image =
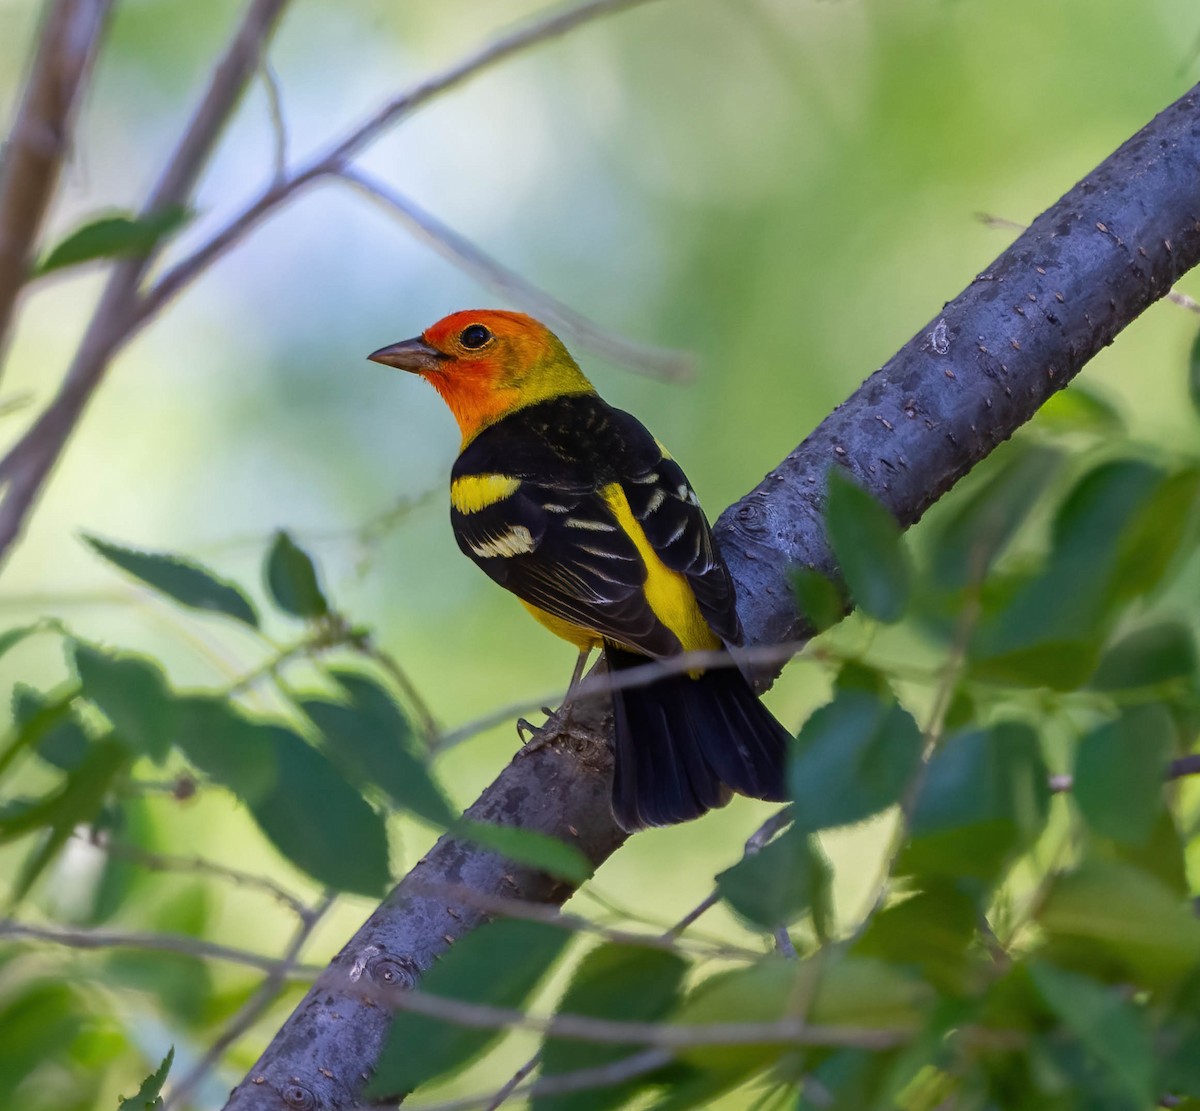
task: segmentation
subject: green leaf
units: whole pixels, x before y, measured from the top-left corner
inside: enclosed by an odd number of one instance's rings
[[[135,1095],[121,1100],[118,1111],[157,1111],[165,1105],[160,1095],[173,1062],[174,1050],[172,1045],[158,1069],[144,1080]]]
[[[34,711],[23,721],[14,723],[8,743],[0,754],[0,774],[7,770],[24,750],[37,746],[57,725],[71,716],[73,703],[80,693],[73,684],[69,689],[46,699],[41,707]]]
[[[4,656],[7,652],[29,636],[43,628],[39,622],[30,625],[7,630],[0,634],[0,657]]]
[[[317,619],[329,613],[329,606],[321,588],[316,568],[310,556],[296,544],[287,532],[281,530],[276,533],[266,564],[266,582],[271,595],[278,606],[287,613],[303,619]]]
[[[14,688],[13,703],[13,719],[19,729],[29,727],[36,728],[43,715],[48,712],[55,720],[42,731],[34,746],[39,757],[51,765],[68,772],[78,767],[86,757],[89,741],[88,735],[72,712],[70,703],[60,705],[53,703],[39,692],[24,684],[19,684]]]
[[[981,622],[970,644],[971,672],[976,677],[992,681],[1069,690],[1084,684],[1095,668],[1106,627],[1114,615],[1115,595],[1113,589],[1122,562],[1118,548],[1127,525],[1139,515],[1142,506],[1164,479],[1161,470],[1139,460],[1114,460],[1096,467],[1079,481],[1060,507],[1053,530],[1053,548],[1044,568],[1019,586],[1004,606]]]
[[[956,500],[953,514],[943,519],[933,537],[930,572],[933,581],[942,589],[956,589],[982,581],[998,557],[1010,542],[1060,468],[1063,457],[1061,451],[1035,446],[1009,452],[1005,465],[965,499]]]
[[[1184,1094],[1200,1099],[1200,975],[1192,974],[1173,999],[1173,1014],[1165,1024],[1158,1040],[1163,1060],[1161,1087],[1172,1094]]]
[[[0,1040],[0,1106],[21,1111],[32,1105],[44,1109],[54,1106],[35,1097],[46,1094],[37,1090],[38,1079],[48,1078],[63,1068],[64,1051],[74,1043],[85,1026],[95,1024],[97,1019],[81,998],[73,977],[58,976],[44,980],[13,976],[11,968],[5,968],[11,981],[0,998],[0,1028],[5,1034]],[[49,1065],[53,1072],[29,1081],[39,1064]]]
[[[1118,408],[1100,393],[1090,390],[1077,380],[1067,388],[1052,395],[1043,405],[1035,418],[1034,427],[1041,431],[1060,434],[1069,433],[1084,433],[1099,436],[1115,436],[1123,434],[1128,428]]]
[[[1074,769],[1073,797],[1090,825],[1098,832],[1120,842],[1137,845],[1143,844],[1149,839],[1164,804],[1164,775],[1174,743],[1173,723],[1166,709],[1157,703],[1128,708],[1116,719],[1100,726],[1084,737],[1079,746]]]
[[[869,958],[850,955],[833,961],[822,972],[809,1014],[812,1024],[855,1026],[877,1029],[916,1031],[922,1025],[924,1009],[933,1001],[934,993],[930,987],[909,971]]]
[[[94,743],[86,759],[63,779],[57,789],[29,804],[7,810],[0,817],[0,845],[44,826],[51,827],[62,824],[76,825],[88,823],[95,818],[114,779],[129,764],[129,751],[110,737]]]
[[[248,723],[248,727],[271,748],[277,778],[269,790],[249,803],[250,811],[262,830],[282,854],[326,887],[377,897],[391,880],[387,836],[383,818],[341,777],[333,763],[296,734],[283,726]]]
[[[125,215],[114,215],[95,219],[79,227],[56,245],[34,268],[32,277],[39,277],[59,269],[103,258],[146,255],[163,239],[181,228],[190,218],[188,210],[180,205],[172,205],[157,213],[141,218]]]
[[[191,764],[211,779],[227,788],[246,804],[253,805],[272,791],[277,783],[277,753],[270,734],[261,725],[243,716],[226,700],[203,696],[183,696],[176,700],[176,743]]]
[[[835,469],[828,474],[828,495],[825,510],[829,541],[854,603],[869,616],[886,623],[898,621],[905,611],[910,587],[910,569],[899,526],[889,511],[870,494]]]
[[[214,970],[204,958],[188,952],[161,953],[139,949],[109,951],[102,959],[100,978],[112,989],[127,995],[134,993],[154,1002],[155,1008],[167,1022],[176,1021],[192,1026],[212,1020]],[[172,886],[168,898],[162,899],[163,891],[158,889],[158,898],[151,902],[151,887],[139,910],[141,919],[159,935],[196,938],[209,936],[213,928],[213,901],[205,884],[194,880],[182,886]]]
[[[147,658],[131,655],[116,656],[81,642],[73,644],[74,662],[84,696],[101,710],[112,724],[118,738],[136,752],[163,764],[170,750],[176,729],[176,708],[162,672],[156,664]]]
[[[798,828],[807,832],[854,823],[896,804],[919,765],[923,746],[921,731],[909,714],[889,695],[880,695],[855,687],[838,689],[832,702],[813,713],[800,730],[789,760],[788,780]]]
[[[1037,917],[1050,942],[1047,957],[1060,963],[1088,969],[1116,961],[1128,974],[1148,984],[1171,984],[1200,963],[1200,923],[1193,916],[1189,905],[1157,878],[1135,867],[1114,860],[1088,859],[1074,872],[1057,877]]]
[[[974,955],[969,949],[976,937],[980,914],[978,904],[950,878],[933,878],[924,888],[899,902],[891,904],[873,915],[854,951],[861,956],[876,958],[895,966],[910,967],[936,988],[951,995],[960,994],[969,987]]]
[[[1131,1005],[1122,1000],[1115,990],[1086,977],[1037,961],[1030,968],[1033,981],[1046,1003],[1068,1029],[1072,1030],[1086,1048],[1105,1068],[1112,1080],[1134,1099],[1139,1107],[1152,1107],[1157,1100],[1154,1084],[1154,1049],[1142,1015]]]
[[[427,995],[509,1009],[521,1008],[571,939],[568,931],[543,923],[517,920],[501,920],[488,923],[461,938],[426,974],[419,989]],[[396,1014],[366,1094],[371,1098],[398,1097],[431,1080],[463,1067],[501,1037],[501,1030],[474,1029],[414,1013]]]
[[[456,837],[472,841],[505,857],[516,863],[534,868],[551,876],[577,885],[587,881],[593,874],[592,865],[579,849],[552,836],[535,830],[475,821],[464,818],[455,824],[452,831]]]
[[[44,830],[43,840],[25,861],[14,883],[10,897],[9,911],[25,896],[48,865],[54,860],[70,838],[77,826],[93,822],[101,810],[116,778],[129,766],[130,755],[126,747],[108,738],[94,744],[83,762],[69,774],[57,791],[0,819],[0,845],[35,830]]]
[[[835,583],[815,569],[799,566],[792,572],[792,582],[798,606],[802,615],[818,633],[822,632],[841,621],[845,613],[845,603]]]
[[[794,1000],[803,991],[805,998],[811,997],[815,970],[811,961],[791,961],[772,955],[746,967],[719,972],[700,982],[681,1005],[676,1020],[679,1024],[701,1026],[734,1022],[771,1022],[786,1016]],[[679,1058],[701,1069],[749,1071],[763,1067],[779,1057],[786,1047],[775,1043],[723,1047],[698,1047],[681,1051]]]
[[[413,728],[388,691],[365,675],[351,671],[334,671],[333,676],[350,698],[348,704],[316,699],[301,700],[301,707],[322,733],[329,753],[348,778],[362,789],[371,783],[383,791],[393,805],[444,829],[455,821],[456,815],[426,764],[413,752]]]
[[[560,1001],[555,1013],[627,1021],[651,1022],[661,1019],[677,1004],[688,965],[680,956],[663,950],[608,943],[595,948],[581,961]],[[611,1064],[641,1049],[550,1038],[543,1045],[541,1075],[548,1077]],[[648,1081],[644,1079],[560,1096],[533,1097],[531,1104],[533,1111],[601,1111],[622,1106]]]
[[[717,974],[703,981],[682,1005],[677,1022],[698,1026],[739,1022],[771,1022],[793,1013],[799,1000],[809,1001],[808,1017],[813,1025],[843,1025],[873,1030],[914,1031],[921,1027],[923,1010],[933,999],[933,991],[908,971],[872,959],[841,955],[829,950],[816,959],[790,962],[772,955],[751,966]],[[776,1059],[790,1047],[777,1042],[725,1047],[704,1046],[680,1052],[680,1058],[703,1068],[760,1068]]]
[[[748,856],[716,877],[717,892],[735,912],[753,924],[766,930],[773,930],[790,924],[811,908],[819,935],[824,935],[831,908],[832,870],[816,842],[801,828],[793,826],[753,855]]]
[[[1193,677],[1196,673],[1197,661],[1195,642],[1191,630],[1177,621],[1163,621],[1129,633],[1107,650],[1088,685],[1093,689],[1111,691],[1157,686],[1174,680]]]
[[[993,879],[1014,854],[1030,846],[1045,824],[1049,802],[1048,774],[1034,732],[1023,723],[1005,722],[949,736],[931,758],[910,823],[911,838],[899,857],[898,871],[953,878],[970,877],[987,882]]]
[[[94,550],[110,562],[148,586],[187,607],[222,614],[256,628],[260,622],[250,601],[239,587],[220,578],[203,566],[171,554],[140,551],[120,546],[86,534],[83,539]]]
[[[1184,541],[1194,533],[1200,498],[1200,468],[1190,467],[1164,477],[1138,507],[1121,533],[1117,553],[1117,563],[1110,580],[1110,595],[1117,603],[1147,594],[1158,587],[1183,551],[1189,550]]]

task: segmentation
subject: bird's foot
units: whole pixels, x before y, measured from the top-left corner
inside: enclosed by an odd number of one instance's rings
[[[551,742],[568,736],[600,743],[607,743],[607,739],[574,718],[573,713],[575,708],[570,701],[557,710],[546,707],[541,708],[547,719],[542,725],[534,725],[522,717],[516,721],[518,734],[524,745],[517,755],[523,756],[532,754]]]

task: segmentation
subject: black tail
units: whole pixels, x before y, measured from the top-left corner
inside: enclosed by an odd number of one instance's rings
[[[766,800],[785,801],[786,758],[790,735],[759,700],[737,667],[710,669],[695,679],[686,674],[668,675],[648,685],[613,691],[616,742],[613,811],[620,825],[627,831],[688,821],[728,801],[732,792]],[[648,663],[648,658],[606,645],[605,653],[612,672]]]

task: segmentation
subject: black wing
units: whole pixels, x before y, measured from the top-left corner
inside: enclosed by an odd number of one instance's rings
[[[726,565],[716,549],[708,521],[683,471],[634,418],[622,413],[654,447],[653,457],[647,452],[621,481],[634,516],[638,520],[655,552],[667,567],[685,575],[695,595],[702,615],[718,637],[727,644],[741,644],[743,634],[736,609],[735,589]]]
[[[455,484],[474,475],[509,475],[514,488],[486,504],[452,509],[452,524],[460,548],[494,580],[530,604],[635,651],[658,658],[680,652],[679,638],[656,617],[645,596],[646,569],[633,539],[623,531],[601,491],[619,483],[649,543],[666,566],[685,575],[696,596],[700,611],[716,635],[729,644],[741,641],[731,578],[714,547],[708,523],[682,471],[634,417],[610,407],[594,395],[556,399],[520,410],[481,433],[460,456],[453,473]]]
[[[632,540],[623,532],[599,494],[522,481],[517,490],[504,499],[468,514],[452,510],[452,524],[459,547],[495,581],[527,602],[562,619],[598,633],[600,637],[657,658],[680,652],[680,642],[652,611],[643,592],[646,570]]]

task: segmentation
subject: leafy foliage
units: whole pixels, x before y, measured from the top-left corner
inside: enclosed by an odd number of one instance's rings
[[[928,1110],[941,1106],[1142,1109],[1163,1097],[1200,1099],[1200,924],[1190,907],[1187,862],[1195,816],[1190,793],[1163,783],[1172,762],[1194,746],[1200,715],[1196,608],[1177,604],[1195,570],[1200,474],[1195,460],[1108,449],[1071,459],[1046,428],[1093,435],[1104,417],[1086,405],[1002,452],[910,542],[880,506],[840,474],[831,475],[827,527],[859,613],[843,623],[840,588],[814,572],[796,575],[797,600],[821,635],[813,654],[829,671],[829,694],[799,726],[787,773],[793,803],[771,839],[711,864],[715,895],[757,944],[710,951],[698,934],[641,946],[625,935],[601,941],[568,968],[554,1017],[610,1024],[602,1040],[546,1033],[532,1105],[542,1111],[646,1105],[664,1111],[704,1106],[739,1089],[786,1093],[796,1106]],[[281,532],[265,554],[263,625],[305,620],[302,639],[268,651],[258,668],[218,689],[180,690],[157,661],[41,623],[0,634],[0,649],[19,654],[33,631],[62,637],[72,672],[49,691],[20,684],[13,693],[13,728],[0,749],[0,781],[23,785],[0,806],[0,843],[27,846],[8,895],[13,904],[43,890],[74,836],[152,839],[135,785],[147,770],[232,797],[269,843],[317,887],[378,898],[391,879],[397,842],[386,821],[395,812],[576,886],[590,880],[592,865],[574,846],[526,829],[474,822],[458,814],[439,778],[436,756],[359,631],[334,608],[311,556]],[[422,979],[423,994],[488,1009],[466,1021],[398,1009],[372,1086],[379,1097],[454,1078],[497,1043],[569,950],[570,928],[502,916],[455,943]],[[199,1026],[245,1001],[245,993],[220,997],[201,957],[113,953],[101,966],[112,990],[145,991],[174,1025]],[[185,611],[202,610],[256,636],[261,620],[247,590],[186,559],[88,540],[94,551]],[[28,1013],[29,1030],[82,1045],[86,1028],[75,996],[41,987],[7,997],[0,977],[0,1015]],[[843,906],[837,838],[869,822],[878,835],[864,905]],[[155,923],[176,937],[203,935],[210,915],[196,888],[162,904]],[[113,914],[134,889],[126,866],[110,860],[94,914]],[[130,1105],[154,1107],[166,1073],[158,1070]],[[670,1050],[648,1048],[645,1029],[671,1031]],[[251,696],[273,683],[275,713]],[[637,1024],[627,1041],[610,1032],[620,1022]]]

